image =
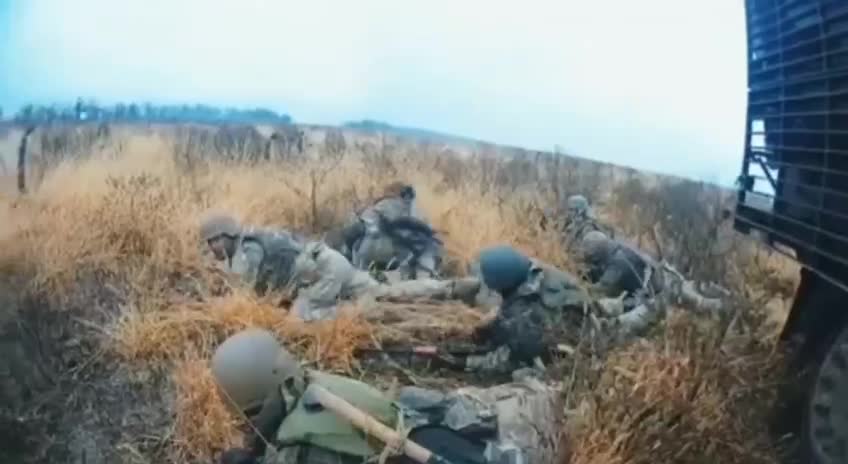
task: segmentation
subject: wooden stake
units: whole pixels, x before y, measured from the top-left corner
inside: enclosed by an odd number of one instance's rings
[[[381,423],[368,414],[362,411],[343,399],[317,384],[312,384],[308,387],[318,401],[327,409],[337,414],[368,434],[376,437],[386,444],[399,442],[401,438],[398,432]],[[410,440],[406,439],[404,443],[404,454],[421,464],[433,464],[438,463],[449,464],[449,462],[425,448]]]

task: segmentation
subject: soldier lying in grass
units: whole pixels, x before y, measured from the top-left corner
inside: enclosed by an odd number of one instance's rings
[[[484,389],[466,388],[447,393],[413,387],[401,388],[397,401],[360,381],[319,371],[303,369],[297,359],[281,346],[272,333],[257,329],[248,329],[232,336],[219,346],[211,360],[211,369],[223,399],[236,413],[243,414],[250,420],[252,432],[245,447],[227,450],[221,457],[222,464],[284,464],[359,463],[379,459],[384,452],[388,463],[403,464],[414,462],[387,449],[337,414],[324,408],[314,392],[317,384],[389,428],[408,432],[408,438],[453,463],[487,464],[555,463],[561,415],[560,393],[533,379]]]
[[[480,287],[480,281],[474,278],[454,279],[422,279],[388,283],[380,283],[366,271],[356,268],[339,252],[321,241],[313,241],[306,244],[294,262],[292,283],[297,289],[297,295],[291,310],[304,320],[331,319],[335,317],[338,300],[347,299],[373,298],[378,300],[411,301],[419,299],[436,300],[444,300],[448,299],[470,301],[475,297]]]
[[[627,332],[637,331],[646,327],[658,317],[659,307],[669,303],[679,303],[693,310],[704,312],[713,312],[722,309],[723,303],[720,298],[708,298],[701,294],[693,281],[688,280],[667,263],[659,263],[640,250],[610,238],[600,231],[591,231],[581,240],[580,249],[584,261],[588,268],[588,275],[596,292],[605,297],[604,303],[619,303],[617,304],[604,304],[607,314],[618,327]]]
[[[304,239],[284,230],[273,230],[265,228],[251,228],[242,226],[231,216],[224,214],[211,214],[203,220],[200,227],[201,238],[207,243],[217,260],[226,262],[227,271],[251,285],[260,296],[271,290],[282,290],[288,285],[295,259],[303,248]]]

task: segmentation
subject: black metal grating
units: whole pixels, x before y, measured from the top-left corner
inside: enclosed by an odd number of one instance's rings
[[[748,52],[748,104],[745,148],[734,227],[746,234],[754,230],[762,232],[770,243],[779,243],[793,248],[800,262],[848,289],[848,0],[746,0]]]

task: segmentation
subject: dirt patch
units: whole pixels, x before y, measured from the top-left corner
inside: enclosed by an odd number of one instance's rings
[[[145,462],[131,459],[132,454],[160,455],[167,437],[150,435],[154,431],[168,431],[171,420],[172,388],[164,372],[127,370],[106,357],[101,344],[102,336],[95,327],[103,317],[103,312],[78,307],[50,308],[46,301],[26,294],[26,280],[5,277],[0,284],[0,349],[4,354],[0,359],[0,428],[9,432],[1,434],[6,446],[0,446],[1,462],[57,462],[80,463]]]

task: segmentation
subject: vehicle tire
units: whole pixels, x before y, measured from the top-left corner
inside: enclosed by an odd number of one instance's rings
[[[848,463],[848,327],[844,327],[829,347],[820,364],[808,394],[805,418],[804,447],[810,463],[819,464],[837,464]]]

